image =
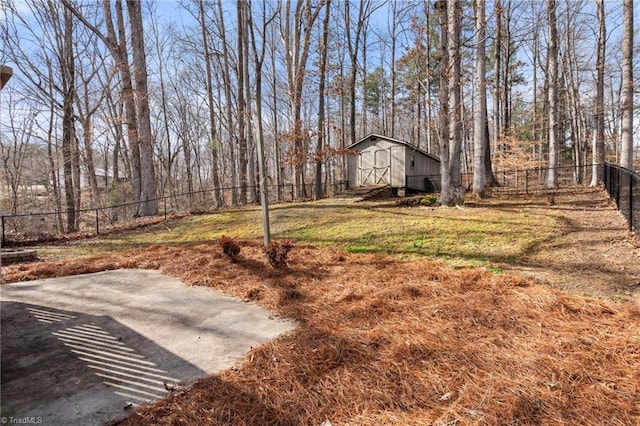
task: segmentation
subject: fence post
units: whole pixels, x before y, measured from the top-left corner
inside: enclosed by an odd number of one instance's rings
[[[528,194],[528,169],[525,169],[524,186],[525,194]]]
[[[95,211],[96,229],[96,235],[99,235],[99,217],[98,210],[96,207]]]
[[[5,217],[3,214],[1,217],[2,236],[2,246],[5,246],[6,242],[5,233]]]
[[[634,177],[632,172],[628,172],[629,178],[629,210],[628,219],[629,231],[633,233],[633,215],[634,211],[633,206],[633,184],[634,182],[633,177]]]
[[[164,212],[164,219],[166,222],[167,218],[167,201],[166,197],[163,198]]]
[[[618,166],[616,169],[616,204],[618,209],[620,209],[620,185],[621,181],[620,176],[620,169]]]

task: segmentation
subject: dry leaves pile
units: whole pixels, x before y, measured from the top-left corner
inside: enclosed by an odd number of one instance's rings
[[[243,252],[234,264],[215,243],[175,247],[159,246],[88,260],[17,265],[7,268],[5,280],[23,280],[127,267],[158,269],[193,285],[210,286],[264,306],[281,315],[298,320],[298,330],[251,351],[237,367],[208,378],[156,404],[141,408],[122,424],[318,425],[327,420],[335,425],[426,424],[610,424],[631,425],[640,423],[640,308],[630,304],[611,305],[594,299],[572,296],[507,275],[497,275],[481,270],[455,270],[431,261],[403,261],[383,256],[346,254],[334,248],[295,247],[287,270],[273,270],[267,263],[258,241],[239,241]]]

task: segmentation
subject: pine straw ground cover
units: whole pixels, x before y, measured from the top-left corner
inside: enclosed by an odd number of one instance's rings
[[[217,242],[178,246],[160,245],[88,259],[38,263],[7,268],[5,279],[12,281],[125,267],[158,269],[193,285],[209,286],[259,304],[299,322],[299,329],[253,350],[235,367],[199,381],[193,387],[178,389],[162,401],[140,408],[121,424],[318,425],[327,420],[334,425],[412,425],[523,424],[628,425],[640,424],[640,307],[632,304],[610,304],[594,299],[569,295],[507,274],[493,274],[481,269],[452,269],[437,261],[405,260],[374,254],[350,254],[332,247],[298,246],[292,251],[288,270],[273,270],[267,263],[257,240],[239,240],[242,250],[235,263],[222,253]]]

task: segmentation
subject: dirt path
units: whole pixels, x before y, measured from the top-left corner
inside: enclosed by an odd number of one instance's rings
[[[534,209],[554,217],[556,221],[554,237],[548,243],[538,247],[532,247],[531,251],[508,268],[508,272],[516,272],[570,293],[601,298],[612,301],[635,301],[640,304],[640,238],[628,231],[627,224],[603,189],[599,188],[560,189],[551,196],[539,196]],[[514,197],[509,204],[523,203],[524,198]]]

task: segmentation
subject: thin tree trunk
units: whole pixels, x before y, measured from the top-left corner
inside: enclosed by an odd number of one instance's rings
[[[396,106],[396,96],[397,86],[396,79],[397,79],[396,72],[396,59],[397,29],[397,8],[398,4],[395,0],[391,2],[392,16],[391,45],[391,62],[390,64],[391,68],[390,72],[391,84],[391,95],[390,93],[391,100],[390,123],[390,135],[393,139],[395,136],[395,128]],[[427,20],[428,18],[428,4],[425,2],[425,7],[427,11]]]
[[[331,0],[327,0],[323,28],[323,34],[320,48],[319,81],[318,127],[318,133],[316,150],[315,191],[315,199],[321,199],[324,195],[322,183],[322,166],[324,159],[324,154],[325,116],[325,82],[326,78],[327,46],[329,31]]]
[[[621,107],[622,112],[621,131],[621,157],[620,162],[621,166],[630,170],[634,170],[633,157],[633,61],[634,57],[633,46],[633,34],[634,30],[633,19],[633,12],[634,0],[623,0],[623,12],[622,65],[622,84]]]
[[[275,54],[275,40],[272,40],[270,52],[272,80],[272,91],[273,89],[272,97],[273,103],[272,107],[273,111],[273,117],[274,153],[274,164],[276,176],[276,200],[281,201],[283,197],[283,171],[281,167],[280,152],[280,141],[278,109],[277,82],[277,68]]]
[[[257,157],[259,178],[260,198],[262,216],[263,232],[263,243],[265,248],[269,245],[270,241],[269,199],[268,194],[268,189],[267,170],[265,162],[264,143],[264,135],[262,115],[262,71],[266,50],[266,42],[265,40],[267,27],[272,20],[275,19],[275,13],[268,21],[266,16],[265,5],[263,2],[263,23],[262,32],[263,38],[260,52],[258,52],[253,22],[251,15],[247,15],[247,22],[251,37],[251,44],[253,51],[256,76],[256,92],[257,139],[256,143],[257,147]]]
[[[286,0],[285,13],[285,24],[282,34],[284,41],[286,55],[285,60],[289,90],[288,91],[291,114],[293,143],[294,185],[296,198],[303,198],[307,197],[304,179],[304,170],[307,154],[304,150],[303,124],[301,120],[302,92],[306,71],[314,23],[318,17],[321,7],[317,5],[314,11],[310,0],[301,1],[296,4],[294,15],[291,17],[291,0]],[[293,18],[293,29],[290,23]]]
[[[63,52],[61,52],[61,61],[60,65],[62,72],[63,108],[63,117],[62,122],[63,126],[62,147],[64,182],[65,201],[67,213],[67,232],[73,232],[77,231],[76,213],[76,202],[73,174],[73,162],[75,138],[74,110],[73,105],[75,101],[75,77],[73,43],[73,26],[71,12],[65,9],[64,12],[64,35]]]
[[[547,0],[548,14],[548,29],[549,35],[547,61],[548,97],[548,131],[549,145],[548,172],[546,180],[546,188],[557,188],[558,184],[558,172],[557,168],[559,164],[558,99],[557,89],[558,85],[558,50],[557,46],[558,42],[556,23],[556,4],[555,0]]]
[[[223,206],[224,202],[220,186],[218,146],[219,140],[216,130],[216,123],[213,90],[213,75],[211,63],[211,53],[209,47],[209,39],[205,17],[204,4],[204,0],[198,0],[198,15],[200,23],[203,48],[203,54],[205,63],[206,79],[207,100],[209,117],[209,131],[211,154],[211,170],[213,186],[215,190],[214,197],[214,207],[219,208]]]
[[[138,214],[144,216],[149,216],[157,214],[157,200],[152,136],[151,132],[150,111],[147,84],[147,67],[144,40],[143,22],[141,4],[138,0],[127,0],[127,7],[131,32],[131,39],[135,85],[136,104],[138,123],[138,132],[140,149],[141,185],[141,206]]]
[[[483,197],[485,192],[486,183],[485,162],[484,164],[486,143],[484,139],[485,135],[485,124],[487,120],[486,101],[486,79],[485,30],[486,26],[485,9],[485,0],[475,0],[476,38],[476,93],[474,107],[474,170],[473,191],[478,197]]]
[[[219,18],[221,43],[223,48],[223,65],[222,70],[224,90],[226,105],[226,110],[229,146],[229,162],[231,179],[232,193],[232,205],[235,206],[238,204],[238,194],[235,183],[237,176],[236,167],[235,148],[233,140],[234,115],[233,112],[231,86],[231,78],[230,74],[231,66],[229,55],[229,50],[226,38],[226,33],[224,15],[221,0],[217,0]]]
[[[116,18],[118,33],[117,39],[112,26],[110,0],[105,0],[104,6],[105,16],[109,38],[114,41],[115,45],[112,53],[118,65],[118,69],[121,75],[121,80],[120,84],[122,89],[121,100],[124,104],[124,112],[127,129],[127,137],[129,144],[127,157],[129,165],[128,169],[134,195],[134,202],[139,203],[141,200],[141,173],[140,152],[138,136],[138,121],[135,106],[135,100],[130,66],[127,52],[125,27],[122,0],[115,0]]]
[[[47,138],[47,153],[50,177],[52,184],[52,192],[53,200],[56,212],[55,216],[56,224],[56,229],[58,233],[63,233],[65,228],[62,216],[62,204],[59,177],[59,167],[56,163],[56,159],[57,155],[54,142],[55,110],[54,103],[53,88],[50,84],[49,89],[49,98],[50,102]],[[49,80],[53,82],[53,70],[50,64],[48,70],[49,76]]]
[[[238,201],[242,205],[246,204],[247,200],[247,148],[246,131],[247,105],[245,99],[245,71],[246,51],[244,31],[244,1],[237,1],[237,23],[238,27],[237,42],[237,98],[238,139],[239,195]]]
[[[502,45],[502,18],[503,10],[501,0],[495,0],[494,9],[496,25],[494,43],[494,58],[493,87],[493,135],[494,147],[498,147],[499,142],[501,138],[501,122],[500,118],[501,114],[501,97],[500,78],[502,67],[501,68]]]
[[[462,187],[461,176],[462,135],[461,92],[461,6],[459,1],[448,2],[448,25],[449,75],[448,85],[449,99],[449,133],[448,137],[449,151],[449,163],[450,185],[449,192],[441,196],[442,205],[448,206],[464,204],[464,188]]]
[[[440,32],[440,43],[439,47],[440,59],[439,94],[439,121],[438,125],[441,163],[441,193],[440,200],[443,205],[448,205],[451,188],[449,137],[449,99],[448,92],[449,70],[449,59],[447,19],[447,3],[443,1],[436,3],[438,13]]]
[[[594,134],[593,154],[592,163],[592,173],[591,186],[595,186],[604,181],[604,169],[603,164],[605,161],[604,124],[604,77],[606,46],[606,26],[605,17],[604,0],[596,0],[599,30],[598,34],[596,70],[597,74],[596,83],[596,99],[595,103],[596,121],[596,130]]]

